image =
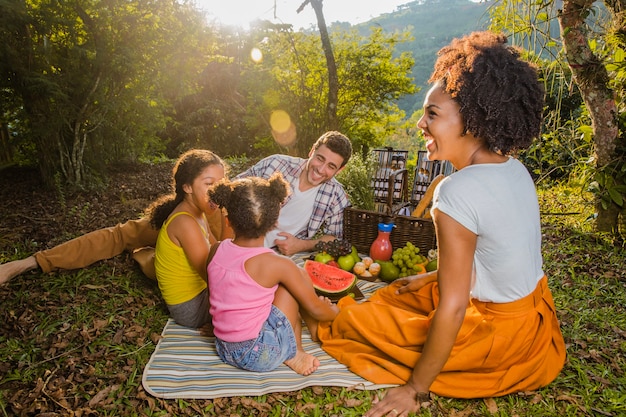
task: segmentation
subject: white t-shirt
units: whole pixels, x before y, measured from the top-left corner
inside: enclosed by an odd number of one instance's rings
[[[278,224],[276,228],[265,235],[265,247],[270,248],[276,246],[274,242],[277,239],[285,239],[281,236],[277,236],[279,232],[286,232],[295,235],[302,230],[306,229],[311,218],[313,211],[315,200],[319,186],[314,187],[303,192],[299,191],[299,178],[294,185],[291,198],[288,201],[281,209],[278,219]]]
[[[526,168],[516,159],[510,158],[507,162],[496,164],[479,164],[466,167],[445,178],[436,189],[433,198],[433,207],[450,216],[469,230],[477,235],[477,245],[474,257],[474,281],[471,291],[471,297],[481,301],[503,303],[517,300],[531,293],[536,287],[537,283],[544,275],[542,267],[540,215],[535,186]]]

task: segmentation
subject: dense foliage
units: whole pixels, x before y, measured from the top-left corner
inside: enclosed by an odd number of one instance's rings
[[[190,147],[207,147],[223,155],[257,155],[280,151],[306,156],[313,141],[328,128],[325,114],[328,86],[325,62],[317,33],[292,32],[290,26],[260,22],[249,31],[242,32],[208,23],[191,2],[152,1],[34,1],[0,0],[0,90],[8,99],[2,102],[0,121],[2,127],[1,156],[4,163],[29,162],[38,164],[45,182],[50,186],[57,182],[80,186],[91,185],[109,163],[157,157],[161,152],[172,158]],[[341,130],[352,137],[357,148],[379,145],[392,127],[392,123],[403,116],[394,102],[416,89],[409,76],[413,62],[409,54],[394,55],[396,45],[406,40],[406,34],[374,30],[364,37],[353,31],[332,33],[331,38],[339,76],[339,99],[337,114]],[[290,117],[296,140],[282,141],[277,137],[284,133],[271,124],[271,115],[279,109]],[[250,53],[255,49],[263,55],[254,61]]]

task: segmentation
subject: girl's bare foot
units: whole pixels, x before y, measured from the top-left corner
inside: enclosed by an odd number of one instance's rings
[[[284,362],[286,365],[299,374],[306,376],[310,375],[319,367],[320,363],[318,359],[314,355],[309,354],[302,350],[297,350],[296,355],[292,358]]]
[[[24,259],[20,260],[13,261],[0,265],[0,285],[4,284],[16,276],[31,270],[36,269],[38,265],[34,256],[31,256]]]

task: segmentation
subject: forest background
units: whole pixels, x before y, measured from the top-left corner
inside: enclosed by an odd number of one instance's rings
[[[548,92],[544,133],[534,147],[520,157],[537,178],[568,180],[574,175],[581,186],[594,192],[598,230],[614,233],[619,241],[624,227],[625,161],[623,102],[625,76],[623,1],[594,2],[506,0],[483,2],[464,0],[422,0],[409,2],[388,13],[356,26],[343,22],[325,23],[322,0],[302,1],[299,12],[316,14],[318,26],[294,32],[292,25],[258,20],[245,30],[210,20],[189,0],[30,1],[0,0],[0,167],[12,164],[38,166],[44,186],[88,189],[105,185],[107,167],[115,163],[175,158],[189,147],[206,147],[225,157],[257,157],[276,152],[305,156],[316,138],[326,130],[340,130],[351,138],[358,155],[366,156],[372,148],[387,146],[409,150],[412,160],[423,142],[416,126],[436,51],[455,37],[487,27],[510,34],[511,43],[527,49],[527,57],[537,63]]]
[[[529,151],[519,155],[535,178],[548,220],[546,271],[560,283],[555,292],[571,355],[564,376],[555,384],[556,396],[547,390],[528,399],[505,398],[510,414],[569,415],[567,410],[614,415],[624,412],[624,302],[623,263],[624,157],[625,6],[623,1],[499,1],[476,3],[463,0],[417,0],[361,25],[321,21],[317,29],[295,32],[289,25],[258,21],[247,31],[207,21],[191,2],[164,0],[65,0],[0,0],[0,176],[3,180],[0,234],[0,263],[27,255],[43,244],[51,245],[82,233],[139,215],[147,202],[167,190],[168,163],[191,146],[210,149],[227,158],[235,170],[269,153],[282,152],[304,156],[320,133],[333,127],[349,135],[362,162],[373,148],[388,146],[409,150],[412,158],[423,142],[415,126],[436,51],[454,37],[488,27],[509,34],[512,43],[526,48],[526,57],[537,63],[547,91],[545,126],[541,137]],[[166,316],[153,287],[140,282],[126,264],[115,261],[93,269],[41,279],[37,274],[3,291],[3,332],[0,336],[0,411],[64,410],[67,397],[82,406],[95,395],[109,407],[123,402],[129,415],[138,398],[152,410],[168,410],[174,405],[145,398],[134,377],[107,374],[111,362],[127,361],[123,368],[137,376],[146,360],[145,340],[159,331]],[[57,379],[60,368],[92,358],[87,377],[93,387],[79,387],[69,374]],[[328,44],[335,63],[337,90],[332,100]],[[323,12],[320,0],[303,1],[303,13]],[[105,288],[111,292],[97,301],[87,290]],[[107,389],[107,381],[123,378],[121,391]],[[436,402],[440,410],[461,409],[459,403]],[[85,344],[105,354],[105,363],[86,350]],[[88,325],[95,311],[108,317]],[[100,284],[102,273],[110,273],[111,284]],[[329,103],[336,103],[334,120],[329,119]],[[131,344],[141,338],[145,343],[137,352]],[[231,402],[227,408],[241,410],[241,403]],[[278,409],[284,397],[271,397]],[[220,402],[201,405],[215,411]],[[129,349],[122,357],[111,358],[121,349]],[[344,400],[354,394],[333,393]],[[64,392],[50,391],[52,382]]]

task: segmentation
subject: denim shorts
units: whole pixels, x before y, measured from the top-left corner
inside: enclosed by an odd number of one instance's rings
[[[296,340],[291,324],[281,310],[272,305],[269,316],[263,325],[257,338],[240,342],[225,342],[216,337],[216,347],[218,354],[225,363],[250,371],[263,372],[274,370],[285,361],[294,357],[296,353]]]

